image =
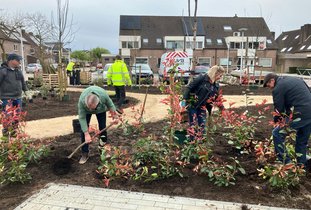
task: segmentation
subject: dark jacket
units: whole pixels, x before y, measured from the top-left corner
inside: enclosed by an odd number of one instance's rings
[[[14,69],[9,68],[7,64],[3,63],[0,68],[0,99],[16,99],[21,98],[22,94],[22,91],[26,91],[27,89],[24,77],[22,71],[18,69],[12,70]]]
[[[196,100],[191,105],[196,109],[202,106],[206,106],[210,113],[210,111],[212,107],[211,104],[207,103],[207,101],[209,98],[217,95],[219,91],[219,85],[216,83],[211,83],[209,78],[207,74],[203,74],[196,78],[187,86],[183,95],[183,97],[187,102],[188,103],[192,96],[196,97]]]
[[[301,120],[292,124],[292,127],[299,128],[311,123],[311,96],[310,89],[302,79],[291,77],[277,77],[275,85],[272,92],[274,107],[278,112],[283,113],[289,114],[291,107],[294,107],[294,112],[293,119],[301,118]]]

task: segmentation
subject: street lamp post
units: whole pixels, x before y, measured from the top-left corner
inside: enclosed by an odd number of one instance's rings
[[[25,80],[28,80],[28,78],[25,71],[25,62],[24,53],[23,38],[22,26],[20,26],[20,33],[21,49],[21,53],[22,61],[21,65],[22,69],[22,72],[24,76]]]
[[[241,54],[241,58],[240,73],[240,85],[242,82],[242,72],[244,68],[242,67],[244,67],[243,63],[244,63],[243,59],[244,49],[244,32],[248,30],[247,28],[240,28],[239,31],[241,32],[242,36],[241,49],[242,47]]]
[[[228,47],[227,52],[227,76],[229,73],[229,52],[230,46],[230,42],[227,43],[227,49]]]

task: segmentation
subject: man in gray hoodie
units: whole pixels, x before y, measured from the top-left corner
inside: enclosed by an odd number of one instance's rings
[[[9,54],[7,60],[7,62],[2,64],[0,68],[0,97],[1,101],[0,102],[2,106],[2,109],[5,110],[7,105],[10,104],[17,108],[18,111],[21,111],[22,106],[22,102],[21,98],[22,96],[22,91],[26,91],[27,89],[24,77],[22,72],[19,68],[22,57],[16,54]],[[3,133],[4,134],[6,134],[8,128],[4,128]]]

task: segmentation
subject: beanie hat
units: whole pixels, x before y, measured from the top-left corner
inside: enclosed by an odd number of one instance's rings
[[[22,57],[14,53],[13,54],[9,54],[7,58],[7,61],[15,60],[20,61],[22,60]]]
[[[266,75],[263,81],[263,87],[267,87],[267,83],[272,79],[274,79],[278,76],[277,75],[273,73],[270,73]]]

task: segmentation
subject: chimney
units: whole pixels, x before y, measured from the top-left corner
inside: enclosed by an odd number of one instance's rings
[[[274,41],[275,39],[275,32],[273,31],[271,31],[271,34]]]
[[[300,43],[303,43],[311,34],[311,24],[305,24],[305,25],[301,27],[300,34]]]

